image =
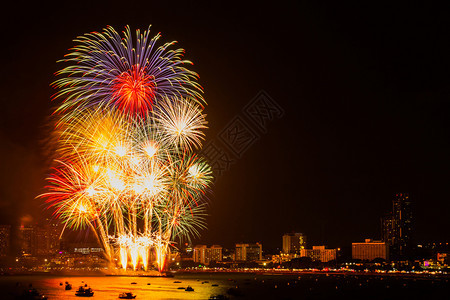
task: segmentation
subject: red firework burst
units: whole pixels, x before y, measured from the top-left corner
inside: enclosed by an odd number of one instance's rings
[[[114,81],[113,87],[114,91],[114,99],[117,105],[121,110],[125,110],[134,113],[142,113],[152,108],[154,97],[155,99],[155,92],[156,86],[153,76],[146,74],[145,70],[136,65],[131,68],[131,69],[120,74]]]

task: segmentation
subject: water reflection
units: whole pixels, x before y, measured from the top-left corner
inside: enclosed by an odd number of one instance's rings
[[[55,277],[33,276],[13,276],[1,278],[2,291],[9,291],[8,295],[0,297],[2,299],[14,299],[22,293],[30,284],[39,291],[50,299],[81,299],[75,296],[75,291],[81,286],[92,287],[95,299],[118,299],[119,294],[126,292],[131,292],[137,296],[136,299],[208,299],[211,295],[226,294],[228,284],[222,280],[216,280],[208,278],[209,283],[202,283],[202,280],[181,276],[177,276],[178,283],[174,283],[174,278],[142,277],[111,277],[107,276],[93,277]],[[64,285],[59,284],[66,281],[73,285],[73,290],[66,290]],[[195,290],[192,292],[184,291],[187,286],[191,286]]]
[[[450,294],[449,276],[438,277],[375,276],[332,274],[272,275],[267,275],[220,273],[201,273],[199,274],[178,274],[173,278],[149,277],[87,276],[73,276],[69,277],[53,276],[5,276],[0,278],[1,299],[13,299],[23,291],[30,283],[50,299],[81,299],[75,296],[75,291],[82,285],[87,285],[94,290],[94,299],[118,299],[119,293],[130,292],[137,295],[136,299],[208,299],[214,295],[227,295],[231,300],[239,296],[239,299],[363,299],[431,299]],[[65,281],[73,285],[73,290],[65,290]],[[185,290],[189,285],[195,290],[190,292]]]

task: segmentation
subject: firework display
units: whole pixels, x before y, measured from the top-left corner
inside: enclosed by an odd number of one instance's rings
[[[141,268],[147,270],[151,251],[153,251],[158,268],[162,272],[170,249],[176,242],[199,234],[198,230],[205,227],[204,219],[206,211],[205,193],[211,181],[212,173],[209,165],[194,152],[201,147],[207,122],[203,113],[202,89],[197,82],[197,74],[184,67],[191,62],[182,59],[183,49],[169,50],[174,43],[167,43],[157,48],[158,35],[150,39],[150,29],[142,33],[137,29],[135,40],[127,26],[123,39],[111,26],[100,33],[90,33],[76,39],[77,44],[63,61],[70,65],[57,73],[59,77],[54,84],[56,90],[55,99],[61,103],[55,113],[57,117],[55,132],[58,141],[54,168],[48,179],[47,192],[42,195],[68,228],[91,228],[101,243],[108,259],[118,258],[122,267]]]

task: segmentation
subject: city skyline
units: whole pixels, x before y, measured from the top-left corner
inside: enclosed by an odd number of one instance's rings
[[[155,32],[161,31],[164,41],[176,39],[195,63],[194,69],[202,76],[198,81],[204,86],[209,105],[205,108],[211,126],[206,135],[205,145],[222,137],[221,132],[238,117],[255,134],[245,151],[234,156],[235,162],[216,180],[209,210],[208,229],[201,232],[200,243],[213,244],[221,240],[230,245],[238,241],[261,241],[269,248],[281,248],[280,236],[287,232],[304,232],[312,245],[328,244],[332,247],[370,238],[381,239],[380,217],[391,209],[393,196],[397,193],[409,192],[413,206],[416,242],[441,241],[447,237],[442,228],[449,228],[447,194],[450,168],[447,112],[448,92],[448,22],[445,9],[428,4],[421,6],[392,6],[387,10],[383,4],[351,8],[343,4],[306,4],[286,5],[242,4],[236,9],[230,4],[219,11],[197,4],[185,4],[175,11],[169,5],[151,3],[137,13],[125,14],[108,7],[93,7],[91,12],[81,13],[75,7],[47,7],[38,15],[32,6],[23,8],[15,7],[2,22],[4,28],[16,28],[6,31],[1,54],[5,59],[1,83],[3,93],[0,132],[1,153],[0,194],[0,223],[18,225],[21,218],[37,221],[40,215],[51,215],[35,197],[42,192],[49,165],[48,141],[44,138],[49,131],[47,117],[54,104],[49,99],[54,92],[48,85],[54,81],[53,73],[60,67],[56,63],[72,44],[72,39],[85,32],[98,31],[110,24],[118,28],[130,23],[133,30],[153,24]],[[261,128],[243,116],[245,108],[262,89],[285,112]],[[25,38],[15,32],[27,32]],[[172,17],[169,23],[166,16],[169,12]],[[221,144],[232,155],[232,150]]]
[[[76,246],[87,245],[102,247],[93,232],[80,238],[80,231],[72,230],[63,234],[63,224],[58,220],[46,219],[37,223],[23,223],[19,226],[13,227],[8,224],[0,224],[0,253],[11,255],[28,256],[33,256],[40,252],[49,254],[51,248],[55,253],[55,249],[68,250],[67,245]],[[332,246],[338,250],[347,249],[353,253],[356,245],[363,245],[368,249],[378,249],[373,253],[384,253],[380,258],[393,260],[412,259],[426,242],[412,240],[414,226],[408,193],[396,193],[392,201],[392,211],[381,217],[381,235],[374,237],[354,238],[351,244],[340,243]],[[269,247],[264,249],[265,253],[285,255],[287,257],[308,256],[307,251],[312,251],[321,247],[327,247],[331,245],[326,241],[316,242],[314,238],[309,243],[306,233],[288,232],[282,235],[280,243],[277,247]],[[210,251],[207,245],[203,244],[201,239],[191,241],[179,244],[175,243],[172,245],[175,252],[182,251],[187,246],[191,247],[195,245],[194,249],[200,246],[202,250],[202,259],[193,260],[205,262],[205,253]],[[235,239],[231,245],[219,240],[214,241],[211,248],[218,247],[222,250],[222,245],[226,245],[226,249],[230,249],[234,246],[252,244],[263,245],[265,240],[243,240]],[[11,242],[11,233],[18,234],[18,238]],[[24,232],[28,232],[28,238],[24,238]],[[74,240],[74,234],[78,232],[78,237]],[[448,240],[443,240],[444,244],[448,244]],[[15,249],[11,251],[4,249],[8,248]],[[44,248],[37,246],[44,244]],[[433,241],[438,243],[443,241]],[[378,247],[383,244],[382,248]],[[365,242],[361,242],[364,238]]]
[[[236,267],[245,262],[255,262],[269,268],[268,261],[278,264],[296,264],[299,258],[310,258],[312,262],[332,263],[333,265],[357,262],[366,262],[401,263],[406,260],[415,264],[422,264],[425,268],[427,263],[436,263],[440,261],[444,264],[448,257],[449,243],[411,245],[406,253],[399,253],[395,244],[382,240],[365,239],[365,242],[358,240],[353,242],[349,245],[341,245],[335,249],[324,245],[305,244],[306,235],[297,233],[287,233],[280,237],[284,249],[275,251],[266,249],[261,242],[243,241],[237,242],[231,247],[223,247],[221,243],[211,245],[186,243],[172,249],[169,261],[171,266],[177,268],[180,262],[189,261],[207,266],[211,263],[221,263],[225,266]],[[60,224],[47,220],[43,223],[12,228],[8,225],[0,225],[0,256],[3,265],[13,260],[29,266],[29,263],[45,266],[50,261],[60,265],[63,257],[69,257],[69,264],[73,263],[70,259],[80,258],[85,262],[106,264],[108,260],[103,248],[98,241],[89,241],[65,237],[59,238],[63,228]],[[13,238],[10,233],[11,229],[20,231],[18,235]],[[151,253],[151,261],[154,265],[156,257]],[[121,268],[120,264],[116,261],[116,268]],[[191,264],[187,266],[195,266]]]

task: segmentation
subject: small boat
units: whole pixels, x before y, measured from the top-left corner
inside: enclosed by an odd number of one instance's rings
[[[77,291],[76,290],[75,296],[84,297],[92,297],[94,293],[91,288],[87,288],[82,286],[81,285]]]
[[[225,300],[230,299],[226,296],[221,294],[217,295],[214,295],[210,296],[209,300]]]
[[[22,296],[18,299],[31,299],[35,300],[39,299],[41,300],[45,300],[49,299],[45,296],[41,294],[34,288],[29,288],[28,290],[24,290]]]
[[[178,289],[183,289],[184,290],[186,288],[182,287],[178,287]]]
[[[135,295],[130,292],[125,292],[120,294],[119,293],[119,298],[122,299],[135,299],[136,297],[136,295]]]
[[[181,281],[174,281],[174,283],[181,283]]]
[[[207,283],[209,283],[209,281],[203,281],[202,284]]]
[[[147,283],[147,285],[151,285],[151,283]]]
[[[72,285],[68,283],[66,283],[65,288],[65,290],[71,290],[72,289]]]
[[[184,290],[187,291],[194,291],[194,289],[190,286],[186,286],[188,287]]]
[[[212,284],[212,286],[217,287],[219,285],[217,284]]]
[[[63,284],[64,283],[60,282],[59,285],[62,286]]]
[[[131,284],[138,284],[135,282],[131,282]]]

